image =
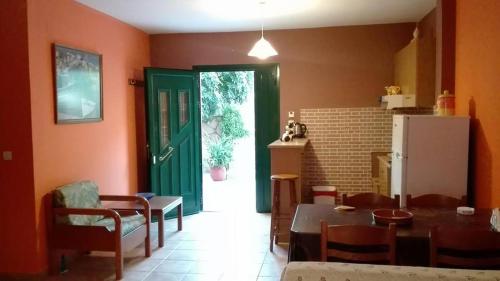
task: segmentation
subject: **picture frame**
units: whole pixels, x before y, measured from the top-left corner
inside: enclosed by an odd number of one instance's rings
[[[71,123],[98,122],[103,120],[103,101],[102,56],[103,55],[72,48],[57,44],[53,44],[53,67],[54,79],[55,101],[55,120],[57,124]]]

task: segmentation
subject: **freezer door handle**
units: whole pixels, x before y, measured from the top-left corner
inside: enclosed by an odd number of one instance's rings
[[[403,159],[404,158],[403,155],[398,152],[395,153],[395,158],[398,159]]]

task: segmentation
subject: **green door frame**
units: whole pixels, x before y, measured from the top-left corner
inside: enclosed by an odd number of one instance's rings
[[[236,71],[254,71],[255,111],[255,149],[256,157],[255,161],[256,177],[256,209],[258,213],[270,212],[271,207],[270,154],[267,145],[279,138],[280,132],[280,106],[279,93],[280,89],[279,84],[279,64],[275,63],[267,64],[248,64],[226,65],[207,65],[193,66],[193,70],[197,72],[213,72]]]

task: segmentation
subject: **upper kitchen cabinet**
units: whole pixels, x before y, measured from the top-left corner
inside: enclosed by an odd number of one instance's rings
[[[395,54],[394,59],[394,80],[395,84],[401,88],[401,95],[415,95],[417,92],[417,44],[418,38],[413,38],[411,42],[406,46]]]
[[[409,44],[396,53],[394,59],[394,79],[395,85],[401,86],[401,95],[406,96],[406,100],[410,100],[414,103],[407,104],[403,107],[431,107],[435,104],[436,88],[436,14],[434,9],[422,19],[417,25],[412,39]]]
[[[416,28],[413,34],[411,41],[394,55],[394,85],[399,86],[401,90],[401,95],[385,96],[382,100],[388,102],[387,107],[389,109],[403,107],[432,107],[435,103],[435,98],[438,91],[436,85],[436,63],[437,45],[436,28],[437,22],[436,13],[436,9],[432,9],[426,16],[416,23]]]

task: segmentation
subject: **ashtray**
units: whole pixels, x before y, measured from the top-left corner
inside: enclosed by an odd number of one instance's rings
[[[139,192],[141,193],[136,193],[137,197],[138,196],[144,197],[147,200],[149,200],[155,196],[155,193],[145,192]]]
[[[474,215],[475,211],[475,209],[470,207],[464,206],[459,206],[461,207],[457,207],[457,213],[461,215]]]
[[[410,212],[402,210],[396,209],[377,209],[372,212],[373,218],[376,223],[383,224],[387,224],[394,223],[397,225],[408,225],[412,223],[413,218],[413,214]]]

